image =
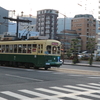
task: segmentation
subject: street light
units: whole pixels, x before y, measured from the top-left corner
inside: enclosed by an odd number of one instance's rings
[[[61,13],[58,11],[56,12],[64,16],[64,32],[63,45],[63,64],[64,62],[64,58],[65,46],[65,25],[66,19],[66,15]]]

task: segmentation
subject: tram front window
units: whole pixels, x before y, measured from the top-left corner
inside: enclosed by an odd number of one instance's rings
[[[48,54],[51,54],[51,45],[49,45],[48,44],[47,49]]]
[[[47,49],[47,54],[60,54],[60,46],[54,46],[48,45],[46,49]]]
[[[55,54],[57,53],[57,48],[58,47],[54,46],[52,48],[52,53]]]

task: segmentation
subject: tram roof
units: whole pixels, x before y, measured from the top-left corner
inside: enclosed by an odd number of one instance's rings
[[[6,44],[11,43],[12,44],[19,43],[17,44],[22,43],[20,44],[25,43],[27,44],[32,42],[35,43],[36,41],[36,43],[49,42],[59,42],[60,44],[60,41],[48,39],[49,40],[23,40],[11,41],[0,41],[0,44],[4,43],[8,43]]]

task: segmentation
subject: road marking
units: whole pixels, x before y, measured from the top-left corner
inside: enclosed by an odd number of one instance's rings
[[[79,86],[65,85],[62,86],[64,87],[56,87],[58,86],[49,87],[48,89],[44,88],[34,88],[34,90],[29,90],[25,89],[17,90],[17,94],[16,92],[8,91],[1,91],[0,94],[1,96],[1,94],[6,95],[11,97],[16,98],[19,100],[42,100],[46,99],[51,100],[64,100],[65,97],[66,99],[67,100],[67,98],[69,98],[77,100],[94,100],[89,98],[91,97],[98,98],[100,99],[100,94],[99,96],[100,90],[100,84],[99,84],[100,82],[97,83],[86,83],[89,85],[81,84],[75,84]],[[8,99],[0,97],[0,100],[8,100]],[[29,97],[25,95],[27,94],[33,96],[33,97]],[[23,95],[18,93],[18,91],[21,93],[23,93]],[[51,95],[47,94],[49,93],[53,94]],[[87,97],[81,97],[83,96],[89,96]],[[88,88],[92,88],[93,89],[88,89]],[[80,90],[84,90],[85,91],[80,91]],[[35,95],[37,97],[34,97]],[[97,93],[99,94],[94,94]],[[44,93],[41,93],[42,92]],[[69,93],[70,92],[72,93]]]
[[[64,85],[64,87],[73,88],[75,89],[86,90],[84,91],[89,90],[93,90],[91,89],[83,88],[78,86],[74,86],[68,85]]]
[[[58,94],[60,95],[63,94],[61,95],[65,94],[66,96],[66,93],[64,93],[56,91],[43,88],[36,88],[36,90],[42,91],[54,94],[55,94],[59,95]]]
[[[24,69],[27,71],[34,71],[36,70],[28,69]]]
[[[81,92],[79,91],[70,89],[58,87],[54,86],[56,87],[49,87],[54,89],[61,90],[71,92]]]
[[[100,78],[100,77],[87,77],[90,78]]]
[[[16,98],[22,100],[31,100],[33,99],[26,96],[21,95],[13,92],[7,91],[1,92],[3,94]],[[0,100],[1,100],[1,99],[0,98]]]
[[[93,85],[100,86],[100,84],[93,83],[89,83],[87,84]]]
[[[42,73],[46,72],[44,73],[49,72],[54,72],[52,71],[47,71],[41,70],[37,70],[37,72],[44,72]]]
[[[77,84],[77,85],[90,88],[99,89],[100,91],[100,88],[93,86],[81,84]]]
[[[84,75],[68,75],[71,76],[86,76]]]
[[[33,95],[41,97],[41,99],[47,99],[48,98],[50,100],[62,100],[64,99],[60,99],[54,96],[50,96],[40,93],[28,90],[24,90],[26,89],[22,90],[19,90],[19,91]]]
[[[67,73],[57,72],[52,73],[55,74],[65,74]]]
[[[50,89],[38,88],[36,90],[43,91],[43,92],[53,93],[53,94],[56,94],[55,97],[60,97],[61,98],[61,97],[68,97],[73,99],[76,99],[76,100],[92,100],[92,99],[88,99],[83,97],[78,97],[77,95],[79,95],[79,94],[87,94],[87,93],[93,93],[97,91],[93,91],[91,90],[91,91],[85,91],[85,92],[81,92],[81,91],[73,91],[73,92],[75,92],[75,93],[69,93],[69,94],[68,93],[58,92],[59,91],[49,90]],[[53,88],[53,87],[50,87],[50,88]],[[60,90],[63,90],[60,88]],[[64,91],[66,91],[63,89]],[[58,89],[56,88],[56,89]],[[69,91],[69,90],[68,90]],[[72,91],[72,90],[71,91]]]
[[[87,96],[90,96],[96,98],[100,98],[100,95],[91,94],[87,93]]]
[[[5,74],[7,76],[20,78],[29,80],[42,81],[43,81],[43,80],[30,78],[26,77],[17,76],[17,75]]]
[[[9,100],[7,99],[0,97],[0,100]]]

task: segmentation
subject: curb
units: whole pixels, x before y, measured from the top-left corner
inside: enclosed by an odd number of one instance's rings
[[[92,67],[96,67],[100,68],[100,65],[95,65],[91,64],[93,65],[91,66],[87,64],[71,64],[73,63],[68,64],[70,63],[66,64],[65,63],[62,65],[68,65],[79,66]]]

